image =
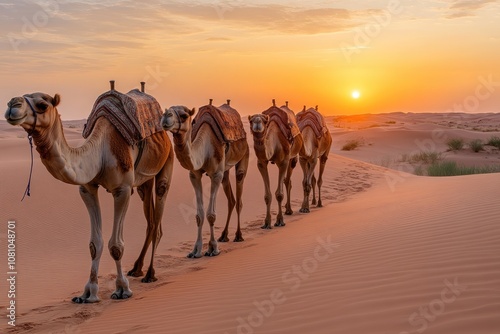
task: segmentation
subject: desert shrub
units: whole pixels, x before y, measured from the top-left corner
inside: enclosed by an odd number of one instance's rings
[[[488,145],[496,147],[500,149],[500,137],[495,136],[490,138],[487,144]]]
[[[470,167],[466,166],[459,166],[456,162],[452,161],[443,161],[445,162],[440,162],[430,165],[427,170],[427,174],[430,176],[451,176],[466,175],[477,174],[496,173],[500,173],[500,165],[488,166],[483,166],[479,167],[475,166]]]
[[[483,140],[477,139],[470,141],[469,145],[472,150],[473,151],[477,153],[478,152],[484,150],[484,145],[482,141]]]
[[[342,150],[346,151],[350,151],[355,149],[361,146],[361,141],[356,139],[352,139],[354,140],[350,140],[345,144],[343,145]]]
[[[463,149],[464,144],[464,140],[460,138],[455,138],[448,140],[447,144],[450,150],[455,151],[457,151]]]
[[[426,175],[425,174],[425,173],[424,169],[422,165],[418,165],[420,166],[415,167],[414,174],[420,176]]]
[[[412,154],[403,154],[401,158],[402,163],[403,162],[408,162],[412,164],[422,163],[427,164],[431,164],[436,162],[442,159],[442,154],[441,152],[431,151],[428,152],[424,151],[416,153]]]

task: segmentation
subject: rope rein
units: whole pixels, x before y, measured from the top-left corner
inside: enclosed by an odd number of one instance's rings
[[[33,136],[35,129],[37,121],[37,113],[29,101],[25,96],[24,98],[25,100],[29,106],[33,113],[34,119],[35,119],[31,131],[29,132],[27,137],[29,142],[30,148],[31,161],[30,168],[30,172],[28,182],[23,196],[21,200],[22,202],[26,196],[30,197],[31,193],[31,183],[33,168],[34,163],[33,150]]]

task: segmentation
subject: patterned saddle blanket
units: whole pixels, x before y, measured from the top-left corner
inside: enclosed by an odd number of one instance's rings
[[[309,108],[300,112],[296,115],[298,124],[300,131],[303,131],[306,126],[309,126],[314,132],[317,138],[323,137],[323,134],[328,132],[328,127],[327,129],[326,123],[323,117],[317,110],[313,108]]]
[[[203,124],[208,124],[216,135],[220,142],[230,143],[236,141],[246,138],[246,133],[240,116],[238,112],[227,104],[224,104],[218,107],[209,104],[201,107],[192,122],[192,132],[191,137],[193,141],[197,135],[199,130]]]
[[[269,121],[274,121],[278,126],[283,134],[288,140],[291,143],[296,136],[300,134],[300,130],[297,124],[296,118],[294,112],[285,105],[280,107],[273,106],[262,113],[269,116]]]
[[[160,122],[162,115],[162,110],[155,98],[136,89],[124,94],[115,90],[111,90],[99,96],[96,101],[88,118],[82,134],[85,139],[90,135],[98,118],[105,117],[112,123],[125,139],[129,145],[133,146],[144,139],[158,132],[163,131]]]

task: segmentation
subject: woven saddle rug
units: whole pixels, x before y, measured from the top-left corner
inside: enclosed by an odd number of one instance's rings
[[[210,126],[221,143],[229,143],[246,138],[246,133],[240,116],[238,112],[227,104],[223,104],[219,108],[212,105],[206,105],[201,107],[192,122],[192,132],[191,137],[193,141],[196,137],[199,130],[203,124],[207,124]]]
[[[290,143],[292,143],[295,137],[300,134],[300,130],[298,126],[294,112],[286,106],[279,107],[273,106],[268,109],[262,113],[269,116],[269,121],[273,121],[277,124],[281,131],[283,135],[287,138]]]
[[[298,125],[301,132],[307,126],[311,127],[315,134],[318,139],[322,137],[325,133],[329,132],[325,122],[323,117],[317,110],[313,108],[309,108],[300,112],[296,115]]]
[[[144,139],[158,132],[163,131],[160,122],[162,115],[162,110],[155,98],[136,89],[125,94],[112,90],[104,93],[98,97],[88,118],[82,134],[85,139],[91,134],[96,122],[100,117],[104,117],[108,119],[125,139],[128,144],[132,146]]]

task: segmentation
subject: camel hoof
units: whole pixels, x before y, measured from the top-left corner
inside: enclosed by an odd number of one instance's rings
[[[244,238],[240,235],[236,235],[234,241],[235,242],[243,242],[244,240]]]
[[[76,297],[75,296],[72,300],[72,302],[77,304],[90,303],[95,303],[99,301],[99,299],[92,300],[88,298]]]
[[[320,200],[317,205],[318,209],[319,208],[323,207],[322,203]]]
[[[268,230],[272,229],[272,226],[270,224],[266,224],[262,226],[261,229],[270,229]]]
[[[127,276],[136,277],[140,277],[144,275],[142,271],[143,270],[137,270],[134,269],[130,270],[127,274]]]
[[[202,257],[201,254],[190,253],[186,256],[189,258],[200,258]]]
[[[218,242],[229,242],[229,237],[228,239],[227,235],[223,235],[225,236],[221,236],[218,240]]]
[[[283,220],[279,220],[281,221],[277,221],[274,225],[274,226],[279,227],[284,227],[286,225]]]
[[[129,290],[127,291],[122,288],[116,291],[111,295],[111,299],[118,300],[123,299],[127,299],[131,297],[132,295],[132,291]]]
[[[217,250],[212,250],[214,251],[209,252],[211,251],[207,251],[205,254],[205,256],[212,257],[219,255],[221,253]]]
[[[148,277],[146,276],[140,280],[142,281],[140,282],[145,283],[149,283],[156,282],[157,280],[157,278],[153,276],[154,277]]]
[[[285,212],[286,215],[292,215],[293,214],[293,210],[289,209],[288,208]]]
[[[310,209],[308,208],[301,208],[299,211],[299,212],[304,213],[310,213]]]

